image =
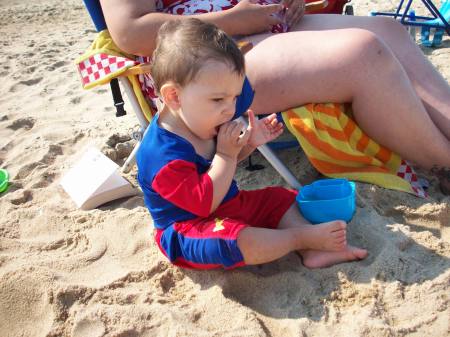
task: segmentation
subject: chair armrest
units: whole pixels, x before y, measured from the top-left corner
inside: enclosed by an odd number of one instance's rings
[[[242,40],[237,42],[238,47],[243,55],[244,55],[253,48],[253,44],[252,43],[248,41]]]
[[[129,68],[123,73],[120,75],[122,76],[139,75],[152,72],[151,71],[151,64],[149,63],[143,63]],[[249,51],[253,47],[252,43],[251,43],[247,41],[240,41],[239,43],[238,41],[238,46],[242,53],[244,54]]]
[[[124,72],[124,73],[120,75],[122,76],[139,75],[152,72],[151,71],[151,64],[149,63],[144,63],[131,67]]]
[[[328,6],[328,0],[321,0],[313,2],[312,2],[305,4],[305,11],[308,13],[314,12],[315,11],[320,10]]]

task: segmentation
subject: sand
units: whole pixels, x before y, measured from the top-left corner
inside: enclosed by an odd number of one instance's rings
[[[349,227],[349,242],[369,249],[369,256],[366,260],[313,271],[303,267],[297,255],[293,254],[270,264],[231,271],[186,271],[170,265],[158,250],[152,239],[152,222],[140,195],[111,203],[93,211],[79,211],[59,184],[61,177],[90,144],[97,146],[121,164],[132,143],[128,137],[138,124],[131,113],[121,118],[115,118],[108,86],[83,92],[73,62],[94,39],[95,31],[80,0],[28,2],[0,0],[0,93],[0,166],[11,172],[12,184],[8,192],[0,195],[0,337],[39,336],[109,337],[168,336],[448,336],[450,332],[450,198],[440,194],[435,180],[431,179],[430,198],[421,199],[406,194],[358,183],[357,212]],[[242,188],[251,189],[269,185],[284,185],[283,181],[258,153],[253,159],[267,168],[252,174],[241,165],[236,178]],[[281,152],[282,158],[304,184],[319,177],[298,148]],[[450,81],[450,40],[447,36],[441,49],[423,50],[440,72]],[[394,1],[361,1],[356,4],[356,14],[366,15],[370,8],[393,9]],[[135,183],[136,169],[126,176]]]

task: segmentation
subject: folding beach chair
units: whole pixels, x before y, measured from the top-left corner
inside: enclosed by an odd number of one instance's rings
[[[432,15],[432,17],[420,16],[415,16],[415,11],[411,9],[411,7],[413,0],[408,0],[404,9],[405,0],[400,0],[395,13],[383,12],[371,12],[370,15],[375,16],[388,16],[400,21],[403,24],[411,27],[414,32],[414,27],[421,27],[421,40],[422,44],[428,47],[434,47],[440,45],[441,43],[444,32],[446,32],[450,37],[450,0],[444,0],[439,10],[437,8],[431,0],[421,0],[421,1]],[[430,33],[432,29],[436,31],[435,32],[432,40],[430,42]]]
[[[412,167],[398,155],[378,144],[365,134],[351,118],[351,110],[346,104],[326,103],[311,103],[282,112],[282,118],[291,134],[295,136],[312,165],[325,176],[333,178],[345,178],[379,185],[383,187],[406,192],[422,197],[426,195]],[[140,124],[140,130],[134,134],[138,143],[122,168],[126,173],[133,165],[135,155],[143,135],[156,110],[149,104],[143,94],[144,89],[148,97],[147,87],[142,86],[138,78],[142,79],[146,73],[150,73],[150,66],[146,64],[138,64],[137,57],[125,53],[116,46],[109,35],[99,2],[99,0],[83,0],[99,33],[87,52],[76,61],[82,79],[83,87],[87,89],[97,85],[110,83],[118,116],[124,114],[123,104],[117,78],[127,95]],[[294,175],[287,169],[268,146],[266,145],[257,148],[287,182],[292,187],[297,189],[301,187]]]
[[[77,64],[78,68],[84,88],[88,89],[101,84],[110,83],[116,111],[116,116],[121,116],[125,114],[124,105],[121,94],[119,83],[123,88],[138,119],[140,126],[139,132],[133,132],[133,138],[138,142],[122,167],[123,172],[128,172],[135,163],[135,156],[141,142],[143,135],[151,120],[154,114],[154,110],[147,102],[142,92],[137,76],[146,73],[150,73],[150,64],[138,64],[134,57],[119,50],[114,44],[108,33],[106,24],[99,1],[100,0],[83,0],[90,15],[99,34],[88,52],[77,60]],[[258,150],[286,181],[292,188],[299,189],[301,185],[292,173],[279,159],[268,145],[261,145]]]

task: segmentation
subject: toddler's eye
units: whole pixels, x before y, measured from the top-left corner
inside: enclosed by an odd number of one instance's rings
[[[216,98],[212,99],[214,102],[222,102],[223,100],[223,98]]]

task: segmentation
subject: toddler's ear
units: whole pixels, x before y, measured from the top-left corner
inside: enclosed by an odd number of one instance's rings
[[[178,97],[179,92],[179,88],[174,82],[170,82],[163,85],[162,86],[160,90],[161,97],[166,105],[172,110],[176,110],[180,108],[179,95]]]

